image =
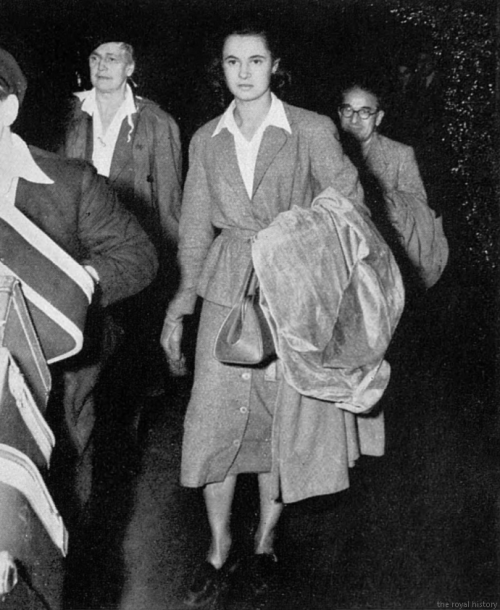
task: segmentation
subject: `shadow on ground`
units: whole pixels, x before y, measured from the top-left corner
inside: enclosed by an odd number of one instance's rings
[[[492,607],[498,600],[495,528],[495,502],[498,489],[498,464],[492,447],[495,420],[493,351],[494,345],[486,307],[478,316],[477,300],[471,299],[461,312],[455,325],[444,326],[431,317],[409,321],[392,352],[393,379],[383,399],[387,425],[387,455],[382,458],[362,457],[352,471],[351,487],[348,491],[287,506],[281,523],[278,550],[281,562],[279,583],[268,610],[293,610],[441,608],[468,603],[469,607]],[[80,564],[70,564],[68,609],[173,610],[183,607],[179,600],[195,564],[202,558],[209,542],[201,491],[181,488],[178,483],[183,416],[189,395],[190,379],[170,381],[166,395],[144,404],[139,439],[139,450],[109,445],[101,466],[106,471],[90,529],[85,530],[90,550]],[[240,477],[233,516],[237,542],[245,552],[256,521],[255,479],[250,475]],[[252,610],[236,588],[228,600],[226,610]]]

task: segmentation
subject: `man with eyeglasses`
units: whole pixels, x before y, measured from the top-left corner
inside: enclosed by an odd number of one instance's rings
[[[412,148],[381,135],[378,131],[384,117],[380,96],[370,87],[356,83],[344,90],[338,112],[341,128],[347,136],[344,140],[345,150],[359,169],[365,191],[366,203],[371,209],[379,226],[393,249],[403,249],[405,258],[397,257],[400,264],[408,261],[406,277],[431,288],[439,279],[448,261],[448,244],[442,228],[442,222],[428,205],[426,192]]]

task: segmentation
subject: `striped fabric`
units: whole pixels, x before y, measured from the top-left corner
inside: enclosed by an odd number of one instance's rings
[[[14,276],[20,280],[25,298],[46,359],[49,364],[70,357],[81,350],[83,343],[83,333],[87,310],[92,298],[94,287],[91,277],[80,265],[16,208],[8,207],[0,211],[0,274]]]

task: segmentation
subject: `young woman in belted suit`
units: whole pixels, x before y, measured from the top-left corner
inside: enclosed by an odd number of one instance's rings
[[[203,298],[196,353],[194,386],[186,414],[181,467],[181,484],[190,487],[203,487],[212,540],[206,560],[196,573],[184,601],[187,606],[200,607],[211,604],[223,590],[234,564],[228,557],[231,548],[230,515],[237,474],[248,472],[258,473],[260,497],[260,520],[255,536],[254,552],[246,573],[255,597],[263,596],[267,590],[266,574],[270,574],[277,561],[274,550],[274,532],[283,508],[271,447],[274,404],[284,395],[278,391],[284,382],[277,361],[264,368],[249,368],[223,365],[212,355],[215,338],[235,298],[251,257],[251,239],[260,230],[269,225],[278,214],[294,206],[309,207],[314,197],[330,185],[361,206],[363,197],[356,170],[342,151],[335,126],[329,118],[284,103],[271,92],[271,85],[281,77],[280,61],[266,32],[249,28],[232,32],[224,38],[219,61],[226,85],[234,98],[224,114],[209,122],[196,132],[190,144],[189,165],[182,205],[179,254],[182,276],[181,287],[168,309],[161,341],[170,362],[176,364],[181,358],[182,317],[193,313],[197,296]],[[342,459],[333,454],[331,466],[326,465],[326,476],[314,486],[321,493],[332,493],[348,487],[348,466],[360,454],[352,425],[347,433],[344,414],[339,414],[337,447]],[[286,395],[299,404],[303,397],[288,387]],[[314,492],[304,491],[304,498]]]

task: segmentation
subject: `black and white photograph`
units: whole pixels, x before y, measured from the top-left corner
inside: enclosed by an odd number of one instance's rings
[[[493,0],[0,0],[0,610],[474,610],[500,607],[500,285],[499,281],[500,129],[500,3]]]

